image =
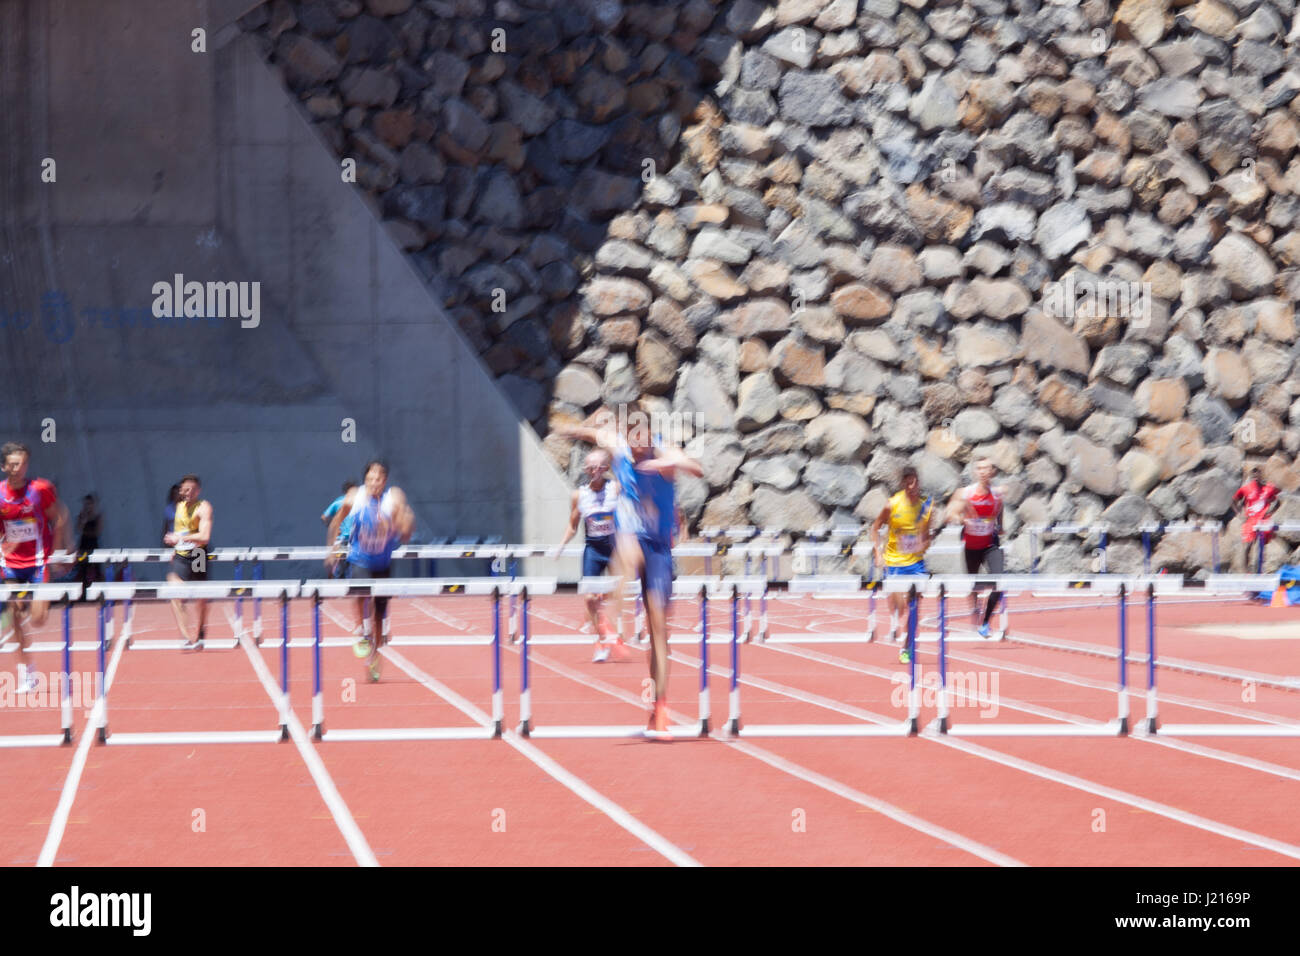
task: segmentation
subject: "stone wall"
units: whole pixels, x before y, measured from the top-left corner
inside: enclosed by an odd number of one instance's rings
[[[803,0],[621,4],[615,0],[271,0],[242,19],[339,157],[357,160],[359,182],[515,403],[540,432],[645,394],[705,429],[690,444],[707,473],[678,487],[692,525],[807,526],[874,516],[910,460],[931,493],[950,493],[975,456],[998,462],[1009,500],[1012,566],[1024,566],[1027,523],[1104,520],[1113,527],[1112,570],[1140,562],[1134,531],[1146,520],[1229,519],[1231,494],[1253,462],[1289,494],[1300,488],[1300,374],[1294,304],[1300,293],[1300,27],[1293,0],[1140,0],[1039,3],[1034,0]],[[1162,541],[1157,563],[1180,569],[1209,564],[1209,540],[1194,536]],[[1067,571],[1088,568],[1092,541],[1054,543],[1043,566]],[[546,449],[575,476],[580,449],[549,435]],[[1269,546],[1270,566],[1287,558],[1300,536]],[[1079,290],[1101,293],[1096,310]],[[1300,517],[1289,499],[1281,517]]]

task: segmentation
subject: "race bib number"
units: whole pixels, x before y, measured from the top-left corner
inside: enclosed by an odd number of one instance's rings
[[[899,552],[907,554],[915,554],[921,550],[921,536],[916,534],[902,534],[898,536]]]
[[[993,534],[995,529],[994,522],[990,519],[974,518],[967,520],[966,527],[968,534],[974,536],[988,536]]]
[[[1269,503],[1267,500],[1261,500],[1251,503],[1248,507],[1248,514],[1252,516],[1258,516],[1263,514],[1266,510]]]
[[[589,515],[587,519],[586,530],[587,537],[604,537],[614,534],[614,519],[611,513]]]
[[[13,544],[37,540],[37,527],[35,519],[19,519],[7,521],[5,525],[6,529],[6,540]]]

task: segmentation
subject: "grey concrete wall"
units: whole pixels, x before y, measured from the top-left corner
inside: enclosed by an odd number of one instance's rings
[[[466,343],[304,120],[274,74],[230,23],[249,3],[183,0],[4,0],[0,10],[0,377],[0,436],[33,445],[35,472],[55,479],[70,500],[94,489],[103,499],[107,545],[153,546],[165,491],[181,473],[198,472],[215,506],[217,544],[313,544],[324,539],[318,516],[345,477],[357,476],[368,457],[383,455],[415,506],[422,535],[497,534],[512,540],[558,540],[565,520],[566,484]],[[153,283],[180,273],[188,280],[261,282],[261,324],[243,329],[236,318],[162,323],[150,316]],[[190,30],[208,29],[208,53],[190,52]],[[42,158],[57,160],[57,183],[40,182]],[[42,420],[54,419],[57,440],[42,444]],[[342,441],[343,419],[356,421],[356,443]]]

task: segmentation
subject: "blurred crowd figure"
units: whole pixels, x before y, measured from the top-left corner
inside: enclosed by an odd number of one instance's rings
[[[97,496],[93,494],[83,496],[81,509],[78,515],[76,528],[78,537],[77,560],[77,578],[84,587],[101,580],[101,566],[87,561],[87,556],[99,547],[103,526],[103,517],[98,507]]]

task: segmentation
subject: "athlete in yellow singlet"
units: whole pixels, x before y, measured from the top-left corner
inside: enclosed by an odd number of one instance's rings
[[[175,548],[166,580],[172,583],[207,580],[206,563],[212,533],[213,509],[211,503],[201,498],[201,484],[198,476],[190,474],[181,479],[173,530],[164,536],[164,543]],[[197,599],[197,625],[192,637],[189,632],[184,611],[184,602],[177,600],[171,602],[178,626],[187,648],[202,649],[203,645],[207,612],[207,600]]]
[[[926,575],[924,555],[930,544],[929,526],[934,510],[931,499],[922,497],[918,475],[914,467],[906,466],[902,473],[903,490],[893,495],[872,524],[870,531],[876,565],[883,568],[886,576],[905,575]],[[891,613],[890,640],[897,641],[899,616],[906,612],[907,596],[903,591],[889,594]],[[888,538],[883,548],[880,541],[880,529],[888,527]],[[900,652],[899,659],[903,664],[910,660],[905,646]]]

